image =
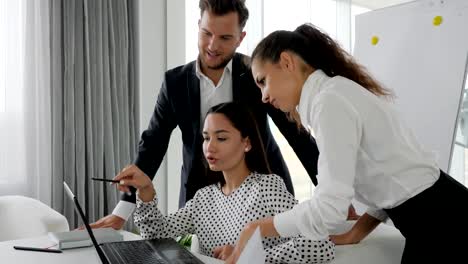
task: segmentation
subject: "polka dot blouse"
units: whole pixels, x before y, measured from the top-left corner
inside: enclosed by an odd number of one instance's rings
[[[293,196],[288,192],[282,179],[276,175],[267,175],[252,173],[246,179],[238,188],[229,195],[225,195],[221,190],[220,185],[211,185],[199,190],[192,200],[188,201],[185,206],[172,214],[164,216],[157,207],[158,201],[156,195],[153,201],[145,203],[138,199],[134,218],[143,238],[147,239],[158,238],[174,238],[188,234],[196,234],[199,239],[201,252],[206,255],[213,256],[213,249],[219,246],[234,245],[246,223],[277,214],[292,208],[297,202]],[[334,244],[328,240],[313,241],[302,237],[286,238],[276,237],[274,238],[264,238],[263,243],[267,256],[266,263],[319,263],[329,261],[334,258]]]

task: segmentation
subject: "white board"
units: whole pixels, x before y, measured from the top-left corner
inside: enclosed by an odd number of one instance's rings
[[[366,66],[371,73],[388,88],[394,91],[397,97],[395,101],[397,108],[408,125],[426,149],[436,151],[438,158],[439,166],[446,171],[448,170],[455,129],[466,71],[468,48],[468,0],[422,0],[405,4],[373,11],[360,15],[356,17],[356,41],[354,54],[358,62]],[[434,25],[434,19],[437,15],[443,19],[439,26]],[[373,37],[378,37],[377,45],[372,44]]]

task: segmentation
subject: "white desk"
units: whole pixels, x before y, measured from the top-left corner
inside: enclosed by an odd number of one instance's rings
[[[396,264],[400,263],[405,242],[404,238],[396,228],[390,225],[385,224],[381,224],[363,240],[359,243],[354,245],[346,245],[336,246],[335,259],[329,264],[376,264],[374,263],[383,264]],[[355,221],[349,221],[339,228],[337,233],[342,233],[350,229],[354,225]]]
[[[389,264],[400,263],[404,244],[404,239],[397,229],[391,226],[381,224],[365,239],[360,243],[355,245],[337,246],[335,259],[329,264],[347,264],[351,263],[370,264]],[[65,263],[70,264],[96,264],[100,263],[96,250],[92,247],[64,250],[62,254],[13,250],[14,245],[37,247],[47,247],[53,244],[47,236],[33,238],[0,242],[0,251],[1,263],[10,263],[27,264],[31,263],[48,264],[61,264]],[[194,253],[199,259],[208,264],[221,264],[225,262],[195,253]],[[125,240],[136,240],[141,239],[139,236],[125,231],[121,231]],[[349,229],[354,222],[349,222],[341,228],[341,233]]]
[[[344,245],[336,246],[335,257],[329,264],[398,264],[401,262],[401,258],[405,242],[404,238],[398,230],[393,225],[381,224],[363,240],[359,243],[354,245]],[[350,229],[355,223],[355,221],[349,221],[336,228],[335,233],[340,234]],[[192,243],[194,243],[195,239],[192,239]]]
[[[1,263],[30,264],[30,263],[47,264],[61,264],[65,263],[70,264],[96,264],[101,263],[96,251],[94,247],[90,247],[73,249],[69,249],[63,250],[63,253],[54,253],[38,252],[17,250],[13,249],[13,245],[36,247],[47,247],[53,245],[53,244],[47,236],[38,237],[25,239],[0,242],[0,251]],[[208,264],[219,264],[223,263],[222,261],[198,254],[194,253],[199,259]],[[125,240],[138,240],[142,238],[130,232],[121,231]]]

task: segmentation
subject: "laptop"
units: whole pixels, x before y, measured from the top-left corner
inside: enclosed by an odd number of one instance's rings
[[[148,263],[155,264],[193,264],[203,264],[203,262],[197,258],[189,251],[172,239],[160,239],[146,240],[126,241],[107,243],[98,245],[92,230],[86,217],[76,197],[66,183],[64,181],[64,188],[67,194],[73,201],[76,209],[92,241],[93,245],[97,252],[99,257],[103,264],[122,264],[126,263],[131,264],[144,264]]]

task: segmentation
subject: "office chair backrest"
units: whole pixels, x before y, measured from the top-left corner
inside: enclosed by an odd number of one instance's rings
[[[69,231],[69,227],[68,222],[65,217],[38,200],[22,196],[0,196],[0,241],[12,240],[30,237],[45,235],[49,232],[58,232]]]

